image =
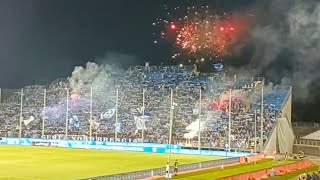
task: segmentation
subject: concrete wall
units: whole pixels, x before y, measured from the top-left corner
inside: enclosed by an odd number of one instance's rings
[[[298,154],[300,150],[301,151],[302,150],[306,155],[319,156],[320,156],[320,146],[309,145],[295,144],[293,146],[293,152]]]

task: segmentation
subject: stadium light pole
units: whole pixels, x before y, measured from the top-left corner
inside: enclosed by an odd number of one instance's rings
[[[170,169],[171,153],[172,138],[172,134],[173,118],[173,112],[174,108],[173,103],[173,91],[171,88],[170,104],[170,121],[169,125],[170,123],[169,132],[169,151],[168,160],[169,168],[169,172],[170,174]]]
[[[142,112],[142,123],[143,121],[142,126],[142,142],[144,142],[144,131],[145,123],[145,119],[144,114],[145,116],[145,109],[144,111],[145,107],[145,89],[143,89],[143,97]]]
[[[66,125],[65,130],[65,138],[67,138],[68,134],[68,120],[69,106],[69,88],[67,88],[67,97],[66,101],[67,99],[66,106],[66,118],[65,127]]]
[[[263,130],[264,116],[263,118],[264,114],[264,85],[265,81],[264,77],[262,81],[261,96],[261,109],[260,116],[261,114],[260,119],[260,153],[262,152],[263,148]]]
[[[92,93],[93,89],[91,84],[90,91],[90,114],[89,129],[89,141],[91,141],[92,137],[92,108],[93,104],[92,106],[93,97],[92,99],[93,93],[93,91]]]
[[[45,118],[46,114],[45,116],[46,112],[46,89],[44,89],[44,99],[43,103],[44,103],[43,107],[43,111],[42,124],[42,138],[44,138],[44,134],[45,122]]]
[[[228,130],[228,150],[230,153],[231,149],[231,114],[232,106],[231,108],[232,104],[231,102],[232,100],[232,91],[230,88],[229,93],[229,115]]]
[[[198,150],[200,154],[201,146],[201,107],[202,99],[201,95],[202,96],[201,88],[200,86],[199,93],[199,116],[198,131]]]
[[[19,119],[20,117],[19,124],[19,137],[21,140],[22,134],[22,124],[23,116],[22,118],[23,104],[23,89],[22,87],[20,94],[20,115]]]
[[[118,134],[117,130],[118,118],[118,100],[119,92],[117,87],[116,92],[116,105],[115,110],[116,108],[115,117],[115,122],[116,120],[115,127],[115,142],[117,139],[117,134],[118,136],[117,132]]]

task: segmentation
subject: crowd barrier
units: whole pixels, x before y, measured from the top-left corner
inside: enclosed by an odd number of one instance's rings
[[[148,143],[119,142],[95,141],[68,140],[50,140],[46,139],[26,138],[3,138],[0,140],[0,144],[5,145],[10,145],[33,146],[45,146],[70,148],[89,149],[111,150],[128,151],[148,152],[153,153],[169,153],[170,149],[170,145],[166,144]],[[238,157],[248,155],[248,153],[242,152],[230,152],[224,151],[206,150],[202,150],[184,149],[179,145],[171,145],[171,153],[182,154],[200,155],[215,156]]]

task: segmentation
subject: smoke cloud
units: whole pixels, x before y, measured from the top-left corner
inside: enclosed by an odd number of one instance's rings
[[[88,62],[83,66],[75,66],[74,70],[67,80],[68,85],[71,89],[69,104],[70,108],[75,109],[76,111],[77,106],[73,106],[73,103],[79,99],[81,99],[81,103],[89,107],[90,101],[90,92],[91,86],[93,91],[93,101],[107,99],[115,95],[115,89],[116,89],[114,81],[116,77],[120,75],[124,70],[120,67],[122,63],[127,61],[131,62],[135,60],[135,57],[126,55],[113,53],[108,53],[102,58],[96,60],[102,64],[100,65],[94,62]],[[49,116],[56,117],[65,116],[66,112],[66,98],[63,98],[57,101],[60,103],[58,104],[51,105],[46,108],[46,115]]]
[[[122,62],[132,62],[135,58],[131,56],[121,54],[111,53],[107,53],[103,58],[96,60],[103,63],[99,65],[93,62],[88,62],[84,67],[80,66],[76,66],[70,77],[68,78],[70,86],[73,90],[78,90],[82,88],[85,89],[90,89],[91,85],[94,89],[98,89],[101,91],[105,90],[109,85],[113,85],[113,77],[120,74],[124,71],[120,66]]]
[[[86,89],[90,89],[91,86],[95,88],[104,89],[105,89],[108,84],[110,84],[111,77],[117,68],[112,65],[99,65],[93,62],[90,62],[86,63],[85,67],[80,66],[76,66],[73,71],[71,76],[69,79],[69,83],[70,87],[74,90]]]
[[[184,134],[184,138],[189,139],[191,139],[198,135],[199,129],[199,119],[197,119],[197,120],[193,122],[189,125],[186,128],[187,131],[189,131],[188,133]],[[200,131],[203,131],[205,126],[204,127],[205,123],[206,122],[201,121],[200,124]]]
[[[320,78],[320,71],[318,70],[320,66],[320,58],[319,54],[320,46],[320,5],[319,1],[313,0],[304,1],[300,0],[273,0],[269,1],[260,1],[258,5],[254,8],[254,11],[265,13],[257,13],[257,19],[256,24],[252,31],[251,41],[255,48],[254,55],[250,63],[250,69],[254,69],[254,74],[260,74],[264,73],[266,77],[272,80],[278,81],[282,78],[281,83],[286,84],[292,83],[294,88],[294,98],[301,101],[312,99],[309,88],[313,82]]]

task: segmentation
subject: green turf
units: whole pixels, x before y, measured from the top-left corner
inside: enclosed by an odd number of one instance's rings
[[[217,179],[221,178],[238,174],[250,172],[264,169],[291,163],[295,162],[297,161],[289,161],[289,160],[281,162],[276,162],[276,163],[272,160],[263,160],[256,163],[257,164],[252,163],[243,165],[239,165],[228,167],[226,167],[222,170],[218,168],[195,172],[193,173],[179,175],[173,178],[173,179],[186,180],[202,180]]]
[[[81,149],[73,149],[44,147],[20,146],[16,147],[12,146],[0,146],[0,179],[3,180],[7,179],[14,180],[38,180],[42,179],[53,180],[69,180],[97,176],[127,172],[161,167],[165,166],[167,159],[167,155],[163,154],[132,152],[108,151]],[[173,154],[172,159],[179,159],[180,164],[191,163],[217,159],[221,159],[221,157],[198,156],[186,155],[177,155]]]

